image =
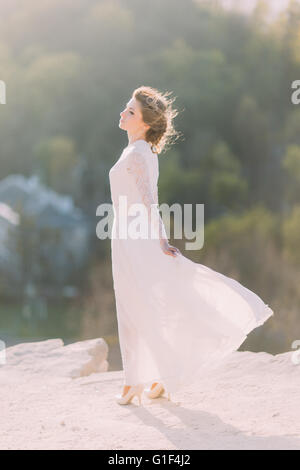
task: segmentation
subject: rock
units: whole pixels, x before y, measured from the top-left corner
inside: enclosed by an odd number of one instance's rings
[[[109,364],[107,360],[108,350],[108,345],[102,337],[94,339],[76,342],[65,346],[62,339],[51,339],[44,341],[24,343],[7,348],[5,369],[16,368],[20,371],[33,373],[76,378],[90,375],[95,372],[107,372]]]

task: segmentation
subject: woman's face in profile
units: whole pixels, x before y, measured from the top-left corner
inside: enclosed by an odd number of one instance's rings
[[[120,117],[119,126],[120,128],[127,131],[131,135],[138,134],[143,131],[146,131],[147,127],[143,121],[141,110],[139,104],[135,98],[131,98],[126,105],[125,109],[120,113],[121,119]]]

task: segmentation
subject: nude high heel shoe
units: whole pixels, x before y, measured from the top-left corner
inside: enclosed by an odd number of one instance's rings
[[[141,385],[134,386],[130,386],[130,387],[127,393],[123,396],[121,394],[115,395],[115,400],[116,398],[117,403],[123,405],[130,404],[134,396],[137,395],[139,403],[139,407],[141,404],[141,396],[144,389],[144,386],[140,384]]]
[[[145,389],[145,392],[147,397],[152,399],[160,397],[164,392],[165,390],[162,384],[158,383],[153,388],[149,388]],[[171,400],[170,395],[170,393],[168,393],[168,400]]]

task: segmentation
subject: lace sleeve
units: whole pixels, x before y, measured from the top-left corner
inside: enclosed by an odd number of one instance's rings
[[[159,238],[168,240],[164,225],[159,213],[158,207],[158,202],[156,202],[151,190],[151,182],[147,163],[143,154],[136,152],[132,152],[128,157],[127,170],[133,177],[136,185],[140,194],[142,200],[148,212],[148,219],[151,224],[151,212],[154,216],[155,233],[157,233],[157,229],[159,229]]]

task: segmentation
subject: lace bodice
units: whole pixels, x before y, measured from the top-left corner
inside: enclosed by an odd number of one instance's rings
[[[127,202],[129,207],[134,203],[141,203],[145,206],[148,216],[148,227],[153,227],[154,237],[168,240],[167,234],[162,220],[159,213],[158,204],[158,190],[157,185],[159,173],[158,156],[153,153],[148,143],[143,140],[138,140],[124,149],[119,159],[111,169],[109,174],[110,178],[112,199],[115,209],[119,210],[119,196],[127,196]]]
[[[128,154],[126,165],[127,170],[134,180],[142,200],[148,212],[149,225],[153,221],[155,233],[159,233],[159,238],[167,239],[167,235],[161,218],[159,214],[158,205],[158,197],[157,184],[152,190],[151,179],[151,174],[149,170],[148,158],[155,158],[155,156],[149,156],[137,151],[133,151]]]

